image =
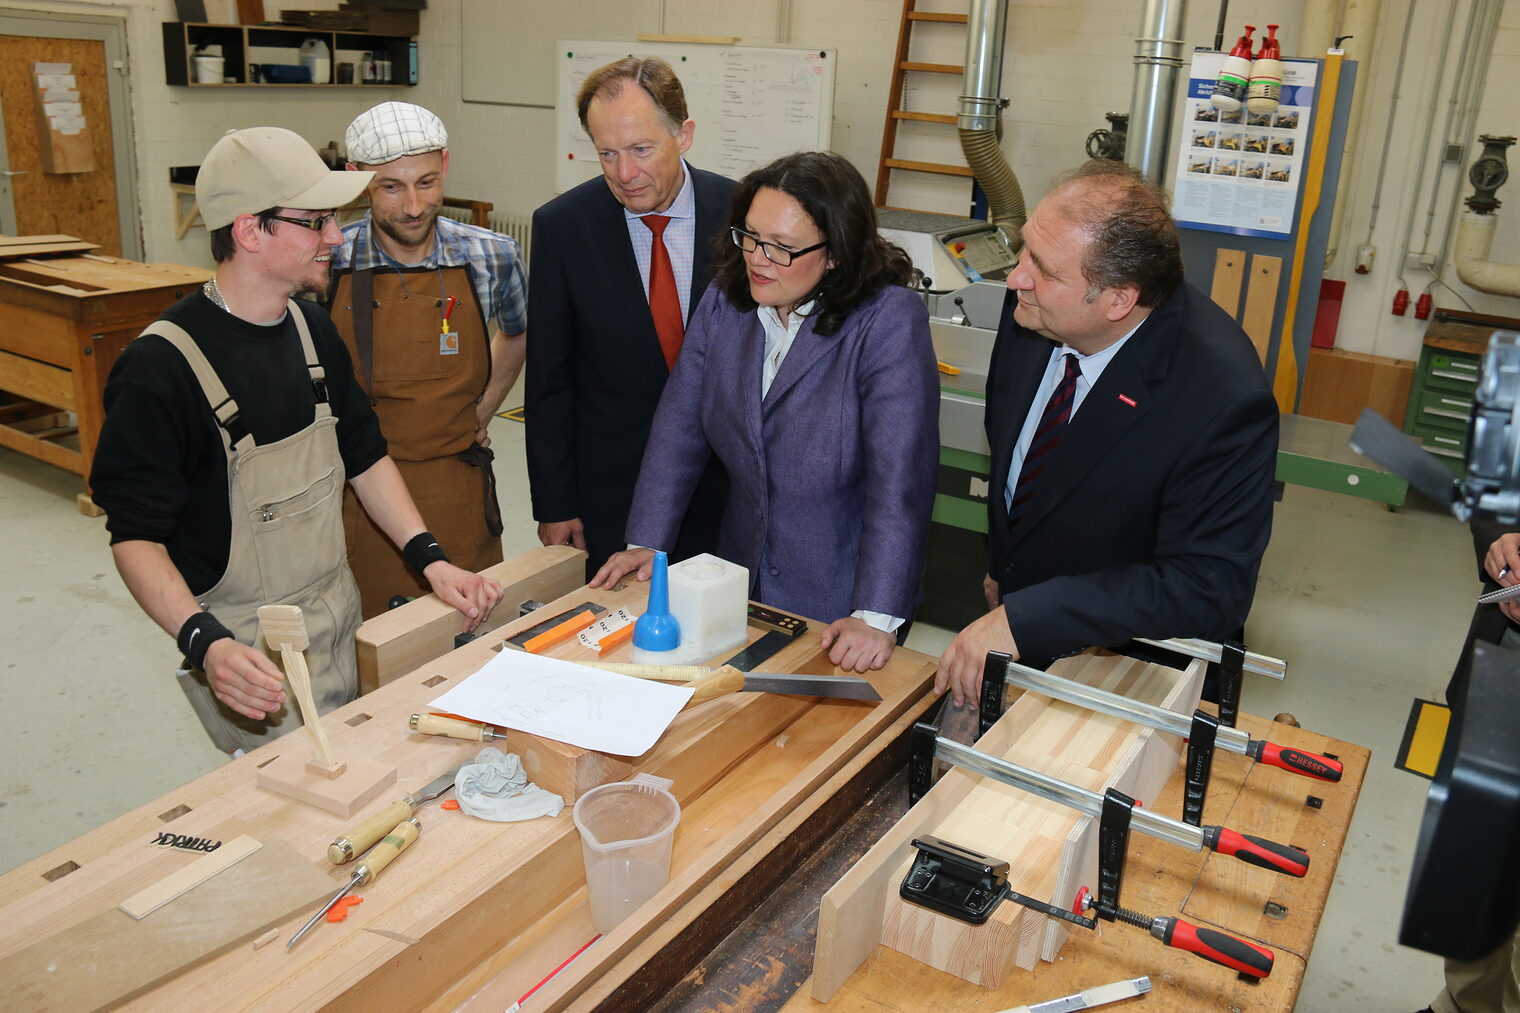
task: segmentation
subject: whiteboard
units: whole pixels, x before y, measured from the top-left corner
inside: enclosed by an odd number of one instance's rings
[[[594,147],[579,123],[574,99],[584,79],[600,66],[629,56],[658,57],[670,63],[682,83],[690,117],[697,124],[692,146],[686,157],[693,165],[736,179],[784,154],[802,150],[827,150],[830,145],[837,54],[831,50],[778,47],[561,40],[556,43],[557,75],[555,161],[557,191],[562,192],[601,174]]]

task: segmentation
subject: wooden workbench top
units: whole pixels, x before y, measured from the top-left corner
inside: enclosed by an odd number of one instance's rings
[[[360,889],[367,901],[342,924],[320,924],[291,951],[283,945],[310,910],[286,918],[276,945],[242,945],[174,977],[129,1003],[128,1008],[195,1008],[213,994],[223,1009],[413,1009],[494,988],[513,991],[522,978],[530,985],[545,973],[534,959],[545,936],[581,934],[585,907],[580,850],[569,812],[523,823],[493,824],[440,810],[435,801],[419,810],[424,832],[376,884]],[[739,693],[684,712],[636,768],[672,778],[684,810],[669,884],[560,981],[554,1009],[596,985],[660,929],[701,914],[704,890],[757,849],[774,849],[799,812],[819,809],[821,796],[924,696],[935,667],[932,659],[899,649],[887,669],[870,677],[885,699],[879,704]],[[193,857],[151,845],[160,831],[222,841],[247,833],[261,840],[285,840],[340,887],[352,869],[329,866],[325,847],[351,822],[255,788],[255,771],[292,743],[283,738],[0,877],[0,958],[60,934],[179,869]],[[641,611],[646,585],[633,584],[617,591],[576,591],[323,717],[335,750],[374,757],[397,767],[396,797],[473,756],[480,744],[409,733],[406,718],[486,661],[506,636],[584,601]],[[816,669],[819,646],[816,628],[794,641],[765,666],[773,670]],[[572,639],[549,652],[571,658],[584,650]]]

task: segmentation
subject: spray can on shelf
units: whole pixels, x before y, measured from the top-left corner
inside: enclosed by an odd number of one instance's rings
[[[1245,25],[1245,33],[1239,39],[1225,60],[1216,81],[1211,98],[1211,104],[1222,111],[1231,112],[1239,110],[1247,95],[1252,63],[1252,34],[1255,30],[1255,26]]]
[[[1249,112],[1255,114],[1270,114],[1278,109],[1283,72],[1279,43],[1275,36],[1278,25],[1268,24],[1269,38],[1262,40],[1261,49],[1252,63],[1246,105]]]

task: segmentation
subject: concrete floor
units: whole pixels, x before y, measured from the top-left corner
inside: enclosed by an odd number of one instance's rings
[[[1247,675],[1244,706],[1255,713],[1293,712],[1304,726],[1370,747],[1374,756],[1297,1007],[1303,1013],[1351,1010],[1410,1011],[1424,1005],[1440,986],[1440,961],[1396,943],[1408,871],[1429,782],[1391,766],[1413,698],[1439,699],[1466,628],[1476,585],[1465,527],[1417,504],[1395,513],[1368,502],[1291,486],[1279,507],[1248,631],[1251,648],[1289,661],[1285,683]],[[11,734],[0,738],[0,872],[13,868],[221,763],[174,681],[174,643],[136,608],[114,571],[102,522],[75,511],[78,477],[0,449],[0,553],[10,585],[3,686]],[[538,544],[529,510],[521,425],[499,419],[492,425],[508,556]],[[951,634],[919,625],[908,644],[937,654]]]

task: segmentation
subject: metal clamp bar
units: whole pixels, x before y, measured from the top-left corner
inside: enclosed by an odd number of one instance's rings
[[[1029,769],[942,737],[935,738],[935,757],[968,771],[986,776],[1096,817],[1101,817],[1104,797],[1099,794]],[[1137,831],[1198,852],[1205,847],[1204,831],[1145,809],[1136,809],[1133,814],[1133,826]]]
[[[1193,719],[1162,707],[1137,701],[1127,697],[1066,679],[1010,661],[1004,679],[1026,689],[1082,706],[1086,708],[1145,725],[1185,738],[1191,734]],[[1217,743],[1220,747],[1246,755],[1250,741],[1249,735],[1241,729],[1221,727],[1218,732]]]
[[[1219,662],[1223,659],[1219,643],[1194,638],[1175,638],[1167,640],[1158,640],[1136,637],[1135,641],[1212,662]],[[1247,651],[1243,670],[1281,680],[1286,677],[1286,661]]]

